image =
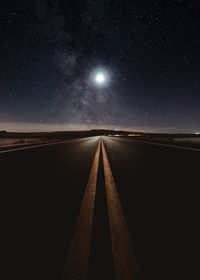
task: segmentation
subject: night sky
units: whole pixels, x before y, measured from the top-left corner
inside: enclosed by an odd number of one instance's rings
[[[154,132],[200,132],[200,1],[176,0],[171,1],[129,0],[62,0],[1,0],[0,9],[0,130],[46,130],[98,128],[129,129],[139,131]],[[94,74],[100,71],[106,75],[106,81],[104,85],[98,85],[94,80]]]

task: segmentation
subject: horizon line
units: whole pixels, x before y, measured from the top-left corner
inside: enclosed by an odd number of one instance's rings
[[[97,124],[91,125],[92,124],[74,123],[48,123],[26,122],[17,122],[5,121],[0,123],[0,131],[15,132],[21,133],[25,132],[29,133],[38,132],[49,132],[74,131],[97,130],[110,130],[121,131],[147,133],[175,134],[179,133],[186,134],[196,134],[200,133],[200,128],[195,129],[193,128],[184,128],[168,126],[140,126],[135,125],[131,126],[115,125],[108,124],[108,125]]]

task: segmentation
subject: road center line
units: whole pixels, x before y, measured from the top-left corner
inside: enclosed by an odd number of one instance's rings
[[[100,144],[100,140],[98,145],[89,177],[87,185],[81,206],[78,219],[72,239],[67,257],[63,275],[63,280],[80,279],[86,279],[87,275],[90,246],[93,219],[96,190],[97,176],[99,162]]]
[[[110,165],[108,159],[104,145],[103,141],[101,139],[102,147],[103,159],[105,179],[107,198],[108,208],[109,221],[111,234],[113,257],[115,271],[115,275],[117,280],[133,280],[140,279],[140,274],[134,251],[132,244],[131,238],[128,230],[122,208],[116,188]]]

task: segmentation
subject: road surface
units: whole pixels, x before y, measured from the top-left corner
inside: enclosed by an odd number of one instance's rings
[[[103,136],[78,139],[59,143],[0,153],[2,216],[2,250],[5,263],[7,279],[19,278],[24,279],[154,279],[180,279],[186,276],[189,280],[196,273],[198,266],[198,228],[199,208],[198,210],[199,166],[200,152],[193,150],[145,143],[124,138]]]

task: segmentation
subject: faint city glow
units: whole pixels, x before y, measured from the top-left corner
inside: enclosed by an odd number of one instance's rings
[[[124,137],[128,136],[135,137],[140,137],[144,135],[140,133],[133,133],[135,132],[131,133],[124,132],[122,133],[110,134],[106,134],[106,136],[117,137]]]
[[[142,134],[135,133],[131,133],[126,136],[142,136]]]

